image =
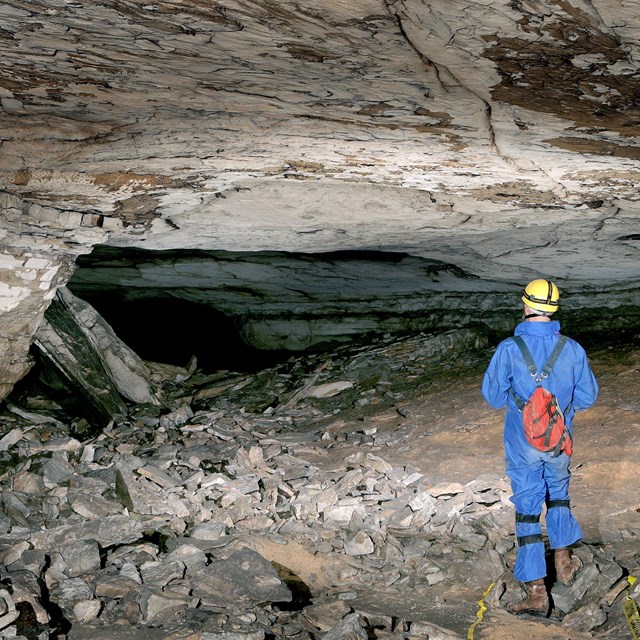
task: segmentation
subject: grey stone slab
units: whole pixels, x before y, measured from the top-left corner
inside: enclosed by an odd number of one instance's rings
[[[20,471],[12,477],[11,486],[12,490],[19,493],[34,494],[41,494],[44,490],[45,486],[42,476],[28,471]]]
[[[81,600],[74,605],[72,610],[74,618],[78,621],[79,624],[86,624],[97,618],[102,608],[102,604],[98,599]]]
[[[411,625],[411,637],[424,638],[425,636],[429,640],[462,640],[465,637],[451,630],[433,623],[424,621],[414,621]]]
[[[180,561],[157,561],[144,563],[140,568],[143,584],[151,588],[162,588],[168,584],[173,580],[183,578],[185,571],[185,564]]]
[[[100,569],[101,564],[100,549],[97,542],[88,540],[79,540],[70,543],[62,548],[60,551],[65,563],[65,574],[70,577],[78,577],[87,574],[93,574]]]
[[[293,599],[291,592],[278,576],[269,561],[251,549],[245,548],[234,553],[225,560],[216,560],[191,578],[194,595],[203,599],[206,603],[218,606],[251,606],[268,602],[289,602]]]
[[[554,607],[565,613],[572,611],[578,602],[584,595],[592,582],[599,574],[598,568],[592,563],[586,563],[577,575],[573,584],[568,587],[556,582],[551,590],[551,594]]]
[[[179,609],[186,609],[191,599],[189,595],[183,596],[173,593],[168,593],[160,589],[150,589],[144,586],[139,590],[137,599],[145,622],[161,622],[163,614]]]
[[[69,462],[65,453],[66,452],[54,452],[51,458],[43,463],[42,468],[42,474],[45,479],[51,483],[59,484],[68,480],[74,474],[74,468]]]
[[[203,632],[201,636],[201,640],[263,640],[265,637],[265,631],[262,629],[254,629],[256,630],[238,631],[205,632]]]
[[[329,599],[331,600],[320,601],[308,606],[304,608],[302,614],[312,625],[322,631],[327,631],[336,626],[345,616],[351,612],[351,607],[341,600],[337,599]]]
[[[361,556],[373,553],[375,546],[369,535],[365,531],[360,531],[352,537],[345,541],[344,546],[345,553],[350,556]]]
[[[57,583],[51,591],[51,599],[61,607],[66,610],[72,610],[75,605],[81,601],[94,599],[94,591],[87,581],[81,578],[69,578],[64,579]]]
[[[188,514],[178,497],[173,494],[168,494],[158,486],[145,478],[135,476],[125,469],[119,469],[116,475],[115,489],[118,497],[124,506],[132,512],[145,515],[174,515],[182,517]]]
[[[93,627],[74,624],[67,635],[68,640],[114,640],[114,630],[112,626],[104,627]],[[146,627],[137,627],[122,625],[118,625],[117,636],[118,640],[160,640],[163,636],[159,633],[158,629]]]
[[[138,582],[130,578],[114,572],[103,571],[95,577],[95,592],[96,596],[117,599],[124,597],[130,593],[135,592],[140,586]]]
[[[597,603],[591,602],[573,612],[568,613],[562,620],[562,626],[580,632],[589,632],[603,625],[607,620],[607,614]]]
[[[93,520],[116,514],[123,512],[123,505],[119,503],[107,499],[100,495],[89,495],[82,493],[75,492],[69,496],[69,503],[74,512],[89,520]]]
[[[156,466],[151,464],[146,464],[137,470],[139,474],[154,482],[160,486],[166,488],[170,488],[178,486],[178,481],[167,473]]]
[[[63,376],[72,381],[74,387],[80,391],[102,416],[105,426],[114,416],[122,420],[127,414],[127,408],[125,403],[105,368],[104,356],[91,340],[90,335],[86,333],[82,320],[74,313],[73,304],[74,296],[64,287],[57,291],[55,298],[48,309],[44,320],[39,326],[34,343],[44,357],[60,370]]]
[[[227,527],[222,523],[210,522],[196,524],[193,528],[192,535],[194,539],[205,541],[213,541],[217,540],[226,534]]]
[[[143,534],[143,524],[127,516],[115,515],[99,519],[76,524],[66,524],[47,530],[30,533],[29,541],[36,548],[50,551],[63,549],[70,542],[77,540],[94,540],[102,547],[109,547],[117,544],[121,545],[133,542],[142,538]]]
[[[206,554],[196,546],[188,544],[181,544],[174,550],[168,554],[163,559],[163,563],[175,561],[183,563],[189,573],[193,574],[205,568],[208,561]]]
[[[332,628],[324,635],[323,640],[367,640],[368,636],[358,613],[351,613],[344,617],[337,625]]]

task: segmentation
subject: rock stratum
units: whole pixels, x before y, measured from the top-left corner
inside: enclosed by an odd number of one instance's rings
[[[635,3],[623,0],[497,0],[493,2],[351,0],[139,3],[105,0],[93,3],[9,0],[0,7],[0,353],[0,397],[5,397],[31,366],[30,346],[57,289],[73,276],[78,258],[102,244],[125,250],[312,254],[349,251],[390,252],[433,263],[462,276],[470,301],[462,316],[474,309],[474,298],[515,292],[533,275],[554,277],[576,309],[586,301],[603,317],[618,308],[626,318],[637,316],[640,267],[637,183],[640,176],[639,19]],[[260,342],[269,330],[261,307],[258,322],[249,317],[242,330]],[[334,291],[348,291],[354,275],[339,269],[332,273]],[[236,291],[247,285],[241,273],[234,276]],[[413,295],[425,290],[418,278]],[[319,342],[314,336],[295,344]]]

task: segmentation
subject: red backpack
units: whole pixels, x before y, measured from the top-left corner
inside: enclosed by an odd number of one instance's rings
[[[539,375],[530,352],[521,336],[514,336],[513,339],[522,354],[528,369],[536,384],[536,389],[526,401],[513,391],[511,393],[521,413],[526,439],[532,446],[541,451],[551,453],[556,458],[563,450],[569,457],[572,453],[572,441],[564,420],[564,416],[555,395],[541,386],[542,381],[549,376],[558,358],[568,339],[564,336],[560,336],[552,352]]]

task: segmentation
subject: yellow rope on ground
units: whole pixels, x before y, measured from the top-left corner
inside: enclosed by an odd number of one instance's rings
[[[640,640],[640,613],[635,599],[628,595],[626,595],[623,605],[623,610],[631,633],[634,640]],[[479,608],[476,614],[476,619],[470,626],[467,632],[467,640],[474,640],[475,628],[484,619],[484,614],[487,610],[485,603],[486,598],[495,584],[491,583],[483,593],[482,598],[477,603]],[[633,576],[628,576],[629,590],[635,583],[638,579]]]
[[[476,614],[476,620],[470,626],[467,632],[467,640],[474,640],[474,635],[476,626],[483,620],[484,613],[487,609],[484,601],[493,587],[495,583],[491,583],[483,593],[482,597],[477,603],[479,608]]]
[[[636,601],[628,594],[625,598],[623,605],[623,610],[630,630],[634,640],[640,640],[640,615]],[[638,580],[633,576],[628,576],[629,588]]]

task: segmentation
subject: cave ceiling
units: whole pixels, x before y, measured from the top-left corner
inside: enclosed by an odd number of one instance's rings
[[[0,7],[0,205],[2,346],[15,354],[0,376],[14,378],[26,367],[22,354],[56,288],[70,279],[77,257],[98,244],[159,250],[326,252],[352,250],[397,252],[451,264],[474,277],[514,286],[533,275],[554,277],[569,286],[605,288],[640,279],[638,204],[640,169],[640,19],[635,0],[449,0],[183,1],[137,2],[102,0],[93,3],[7,0]]]

